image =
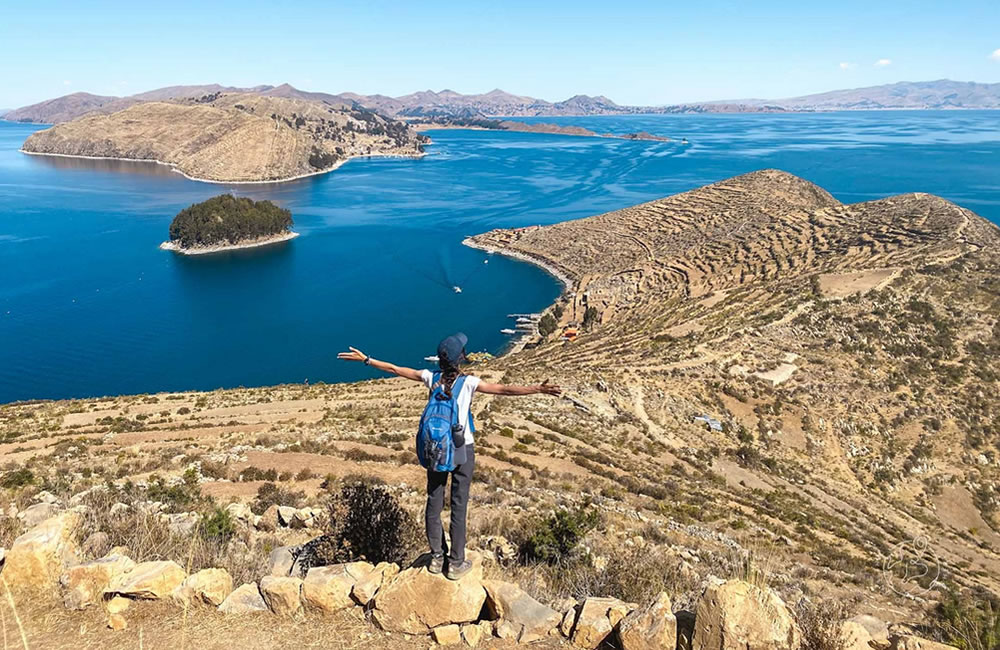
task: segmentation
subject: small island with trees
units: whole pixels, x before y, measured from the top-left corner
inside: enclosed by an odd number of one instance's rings
[[[162,243],[160,248],[184,254],[201,254],[234,249],[256,247],[286,241],[299,235],[290,230],[293,223],[291,212],[267,200],[257,201],[244,197],[236,197],[231,194],[223,194],[190,206],[177,214],[169,227],[169,241]]]

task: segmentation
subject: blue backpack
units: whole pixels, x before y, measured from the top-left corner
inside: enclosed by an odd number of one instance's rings
[[[459,412],[457,400],[462,390],[465,377],[460,375],[453,384],[450,399],[445,396],[444,386],[440,380],[440,372],[435,372],[433,385],[428,402],[421,417],[416,440],[416,452],[420,463],[423,467],[435,472],[451,472],[466,461],[467,457],[464,441],[464,425],[458,421]]]

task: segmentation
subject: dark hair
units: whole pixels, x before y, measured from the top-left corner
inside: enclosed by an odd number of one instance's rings
[[[442,360],[438,363],[441,371],[441,376],[440,380],[444,390],[441,399],[451,399],[452,395],[451,391],[454,383],[462,373],[458,365]]]

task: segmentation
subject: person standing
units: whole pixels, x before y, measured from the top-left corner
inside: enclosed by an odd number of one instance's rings
[[[546,382],[538,385],[514,385],[484,382],[479,377],[464,374],[460,368],[467,361],[465,348],[468,340],[465,334],[458,333],[442,339],[437,348],[439,370],[435,372],[404,367],[376,359],[351,346],[348,352],[338,353],[338,359],[364,363],[379,370],[425,384],[430,392],[429,399],[451,399],[457,411],[457,421],[461,429],[461,437],[456,442],[456,468],[449,472],[427,471],[427,497],[425,509],[425,527],[431,558],[428,568],[431,573],[438,574],[444,572],[449,579],[456,580],[469,571],[472,566],[465,556],[468,498],[475,467],[474,424],[470,407],[475,393],[514,396],[537,394],[560,395],[560,387]],[[445,539],[441,516],[449,475],[451,479],[450,498],[450,551]]]

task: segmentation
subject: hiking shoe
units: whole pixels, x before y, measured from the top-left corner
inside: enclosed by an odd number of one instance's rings
[[[440,574],[443,572],[444,562],[444,555],[432,555],[429,563],[427,567],[429,572],[432,574]]]
[[[472,569],[472,562],[468,560],[465,560],[456,565],[450,563],[447,572],[446,577],[451,580],[458,580],[466,574]]]

